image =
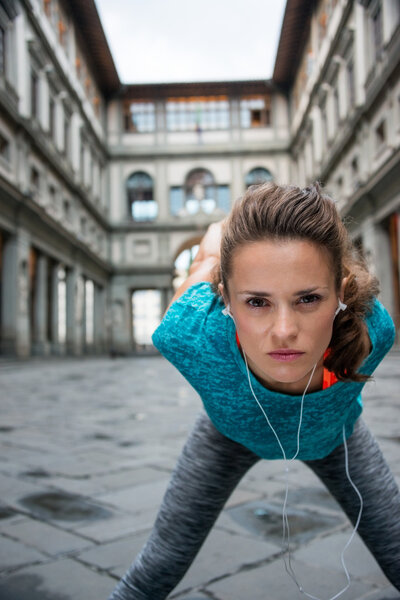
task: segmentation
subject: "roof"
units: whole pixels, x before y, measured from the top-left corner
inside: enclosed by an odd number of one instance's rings
[[[123,86],[120,93],[120,97],[128,99],[145,99],[178,97],[203,96],[217,96],[224,95],[228,96],[237,95],[268,94],[277,89],[272,80],[245,80],[243,81],[223,81],[201,82],[167,83],[139,84],[128,84]]]
[[[317,4],[318,0],[287,0],[279,42],[273,75],[273,81],[277,84],[287,88],[292,84],[309,34],[311,16]]]
[[[67,6],[70,13],[77,26],[83,48],[89,64],[93,70],[93,74],[99,87],[106,96],[110,96],[120,90],[121,84],[111,52],[106,38],[94,0],[68,0]]]

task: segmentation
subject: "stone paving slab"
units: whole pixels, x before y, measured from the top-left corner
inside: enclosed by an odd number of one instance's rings
[[[18,522],[11,523],[7,526],[3,526],[1,531],[5,535],[26,545],[34,548],[45,554],[56,556],[59,554],[68,553],[81,550],[92,546],[93,544],[88,540],[71,533],[52,526],[41,521],[26,518]]]
[[[364,596],[359,600],[399,600],[400,594],[394,587],[389,585],[382,588],[378,591],[372,591]]]
[[[101,545],[78,554],[79,560],[84,563],[109,572],[120,578],[125,572],[129,566],[130,559],[136,556],[148,538],[149,532],[148,532],[124,538],[120,540],[109,543],[105,543]]]
[[[294,552],[294,557],[300,561],[316,567],[325,568],[343,573],[343,568],[341,562],[341,554],[353,531],[349,528],[345,532],[333,534],[323,539],[319,539],[310,543],[305,547],[301,548]],[[387,582],[386,578],[369,551],[357,535],[356,535],[344,555],[346,565],[351,576],[358,579],[375,584],[384,586]]]
[[[133,534],[136,534],[150,529],[154,522],[157,512],[157,508],[155,507],[147,511],[142,511],[136,514],[129,514],[114,512],[109,518],[87,524],[81,524],[79,527],[74,525],[70,528],[77,533],[99,543],[104,543]]]
[[[2,503],[12,506],[18,506],[18,501],[20,498],[33,493],[38,493],[47,489],[46,487],[39,484],[26,481],[8,475],[0,474],[0,486]]]
[[[248,598],[252,600],[280,599],[293,600],[304,600],[305,596],[301,593],[286,572],[281,561],[275,561],[271,564],[246,571],[232,576],[225,577],[218,582],[207,585],[205,589],[216,595],[219,600],[244,600]],[[336,572],[318,567],[314,567],[295,561],[294,566],[296,573],[306,592],[321,598],[330,598],[346,585],[346,580]],[[371,590],[371,586],[363,582],[354,581],[349,589],[341,596],[341,600],[357,600]]]
[[[215,579],[230,573],[234,573],[241,569],[246,569],[251,565],[278,555],[282,552],[278,546],[265,541],[252,539],[246,537],[217,530],[213,530],[210,534],[192,566],[174,592],[174,594],[200,586],[205,581]]]
[[[160,504],[167,486],[169,479],[164,476],[156,482],[141,484],[113,492],[98,495],[96,498],[105,504],[111,505],[129,512],[136,513],[142,510],[147,510],[158,507]]]
[[[46,561],[48,559],[44,554],[33,548],[30,548],[19,542],[11,539],[0,534],[0,572],[4,572],[16,567],[28,564]]]
[[[98,600],[108,598],[116,582],[106,574],[96,572],[89,568],[70,559],[65,559],[54,562],[25,568],[0,581],[0,598],[7,600]]]

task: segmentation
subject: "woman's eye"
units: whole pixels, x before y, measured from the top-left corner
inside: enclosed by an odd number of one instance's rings
[[[314,294],[310,295],[312,294],[301,297],[299,300],[300,303],[305,304],[310,304],[318,302],[320,300],[320,296]]]
[[[249,305],[255,308],[259,308],[267,306],[267,302],[265,299],[261,298],[250,298],[247,302]]]

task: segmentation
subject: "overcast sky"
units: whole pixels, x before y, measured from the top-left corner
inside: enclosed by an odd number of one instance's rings
[[[120,78],[125,83],[201,81],[248,79],[266,79],[272,76],[273,69],[286,0],[95,0]]]

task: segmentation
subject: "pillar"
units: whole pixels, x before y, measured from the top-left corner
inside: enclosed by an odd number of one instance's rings
[[[111,352],[115,354],[127,354],[132,352],[133,345],[132,334],[132,293],[123,277],[120,281],[118,277],[118,281],[114,280],[111,285],[111,325],[112,331]]]
[[[47,338],[47,333],[48,313],[49,309],[48,302],[48,291],[47,287],[48,283],[48,258],[43,255],[39,255],[37,264],[36,283],[36,299],[34,315],[34,324],[35,338],[32,342],[32,353],[41,355],[49,353],[49,341]]]
[[[66,283],[66,345],[68,354],[77,355],[82,354],[83,346],[83,313],[84,315],[83,304],[84,300],[83,281],[79,269],[75,266],[67,270]]]
[[[30,243],[29,234],[20,230],[17,234],[5,239],[3,250],[3,280],[2,311],[3,330],[2,335],[2,353],[7,354],[12,354],[22,357],[29,356],[31,343],[30,336],[29,309],[29,255]]]
[[[94,291],[94,352],[99,353],[104,352],[106,347],[106,298],[105,289],[95,284]]]
[[[52,304],[50,308],[51,330],[51,349],[53,353],[58,354],[59,352],[59,307],[58,280],[59,266],[57,263],[53,263],[51,267],[50,279],[51,291],[51,302]]]

